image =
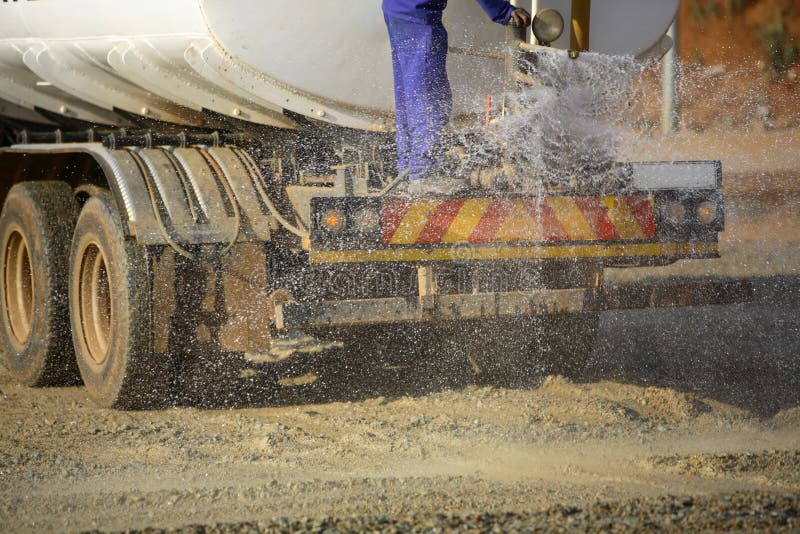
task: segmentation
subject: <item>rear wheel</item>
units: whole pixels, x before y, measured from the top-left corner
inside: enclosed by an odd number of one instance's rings
[[[467,358],[468,363],[473,372],[478,383],[502,387],[523,388],[535,386],[538,378],[544,375],[544,362],[541,357],[539,340],[543,326],[541,317],[518,317],[491,321],[474,329],[467,338],[469,340]]]
[[[151,329],[149,309],[151,289],[146,250],[131,240],[125,239],[120,218],[110,199],[104,196],[96,196],[87,201],[81,212],[76,225],[70,257],[69,298],[73,338],[78,365],[88,392],[102,406],[131,409],[151,408],[165,404],[168,400],[171,377],[169,362],[154,355],[151,349],[150,335]]]
[[[599,313],[582,313],[580,314],[557,315],[546,318],[539,345],[536,349],[536,353],[543,363],[544,370],[551,374],[560,374],[572,379],[579,380],[584,379],[591,360],[591,356],[599,328]]]
[[[572,379],[581,380],[589,363],[599,324],[599,314],[587,313],[529,317],[494,321],[462,330],[462,336],[450,338],[456,342],[479,382],[494,385],[517,388],[535,387],[545,375],[560,374]]]
[[[2,256],[0,263],[0,346],[8,369],[22,383],[31,386],[46,386],[76,384],[79,380],[69,332],[67,288],[67,273],[69,246],[78,210],[71,188],[63,182],[27,182],[14,185],[7,196],[0,221],[0,249]]]

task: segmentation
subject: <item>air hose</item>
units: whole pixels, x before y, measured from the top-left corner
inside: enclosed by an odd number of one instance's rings
[[[256,189],[265,205],[272,215],[280,225],[293,234],[302,239],[307,239],[311,236],[306,228],[301,228],[292,224],[279,212],[260,182],[257,179],[253,181]],[[247,167],[252,176],[259,176],[260,174],[252,165],[249,156],[243,155],[241,149],[234,148],[234,152],[242,164]]]

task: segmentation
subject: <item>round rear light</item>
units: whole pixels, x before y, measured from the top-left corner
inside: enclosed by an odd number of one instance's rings
[[[377,229],[380,225],[380,217],[378,211],[372,208],[362,208],[354,213],[353,218],[353,223],[356,228],[361,231],[371,231]]]
[[[321,221],[321,226],[326,230],[330,232],[340,232],[345,226],[345,215],[342,211],[334,209],[329,209],[322,214]]]
[[[698,220],[704,224],[709,225],[715,222],[717,218],[717,208],[716,204],[710,201],[703,201],[698,204],[695,209],[695,214]]]
[[[673,201],[668,204],[665,208],[665,214],[667,219],[669,223],[676,225],[684,223],[686,219],[686,209],[683,203],[679,201]]]

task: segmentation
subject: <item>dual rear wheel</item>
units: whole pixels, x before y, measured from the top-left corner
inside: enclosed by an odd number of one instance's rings
[[[91,198],[80,208],[69,185],[59,182],[28,182],[15,185],[8,194],[0,221],[0,297],[2,301],[0,323],[0,346],[8,369],[21,382],[30,386],[74,385],[82,378],[91,396],[103,406],[137,409],[156,406],[167,401],[171,377],[167,363],[158,361],[151,351],[149,306],[151,297],[146,250],[126,238],[118,212],[108,196],[100,195]]]

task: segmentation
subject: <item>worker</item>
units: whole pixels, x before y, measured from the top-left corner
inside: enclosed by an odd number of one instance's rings
[[[391,45],[395,95],[398,173],[408,172],[408,179],[403,191],[413,196],[432,194],[456,194],[468,188],[467,179],[451,176],[442,176],[439,172],[443,159],[442,133],[449,120],[452,107],[452,96],[446,69],[448,46],[448,34],[442,22],[443,12],[447,5],[447,0],[383,0],[382,7]],[[527,27],[531,22],[531,15],[524,9],[515,7],[506,0],[477,0],[492,20],[500,24]]]

